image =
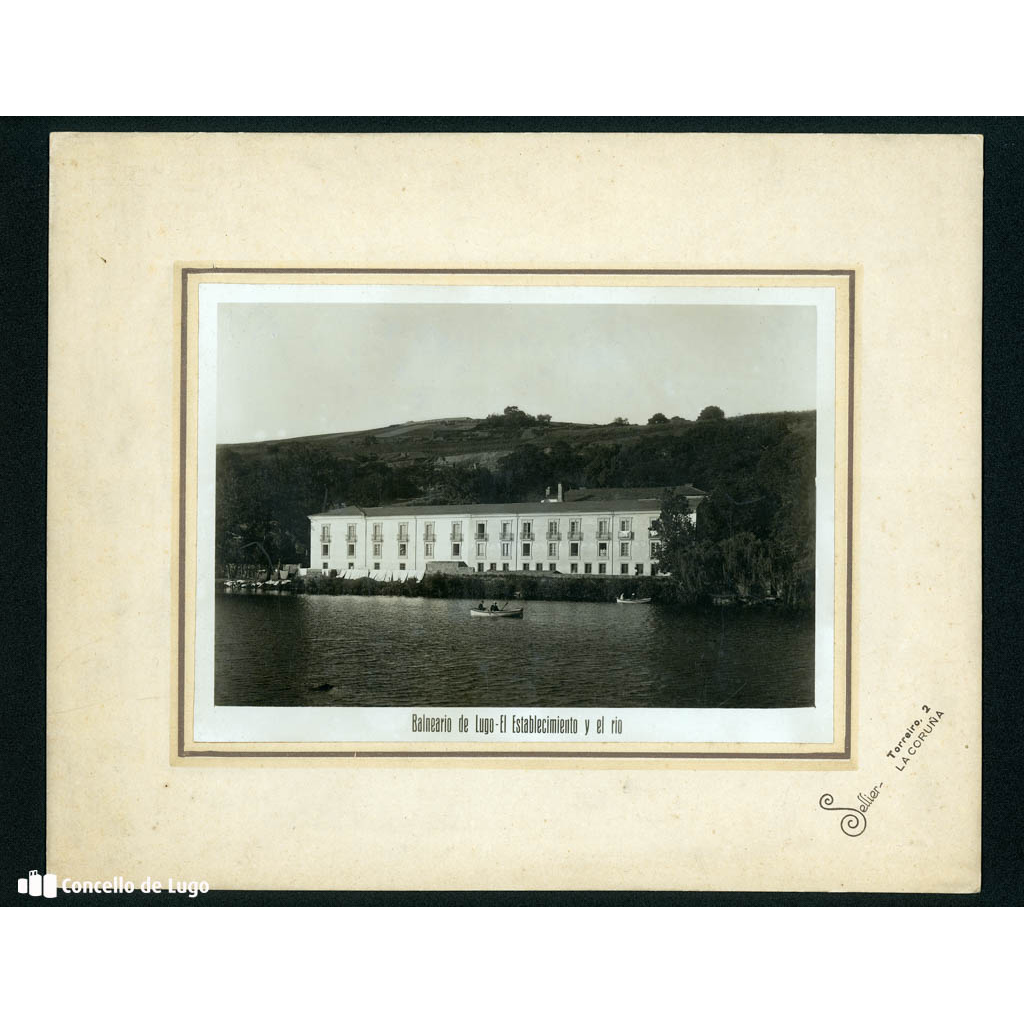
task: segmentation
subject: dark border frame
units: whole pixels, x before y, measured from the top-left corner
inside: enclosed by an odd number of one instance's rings
[[[631,761],[658,760],[779,761],[851,761],[852,755],[852,554],[854,435],[854,355],[856,328],[856,272],[852,269],[805,269],[793,270],[725,269],[528,269],[436,268],[238,267],[209,265],[180,267],[179,489],[178,496],[179,517],[177,571],[177,690],[176,753],[178,758],[297,758],[447,760],[525,759]],[[767,752],[577,751],[516,750],[415,751],[401,750],[316,751],[185,749],[186,543],[188,416],[188,287],[191,274],[343,275],[546,276],[689,277],[706,276],[818,276],[846,277],[848,283],[849,301],[847,447],[845,671],[845,710],[843,750],[828,752]]]
[[[1,521],[30,569],[15,585],[0,590],[7,640],[6,684],[0,690],[0,759],[7,784],[0,789],[0,806],[5,824],[0,850],[0,905],[65,906],[820,906],[843,907],[1020,906],[1024,900],[1024,804],[1018,795],[1024,778],[1020,755],[1020,667],[1024,659],[1024,609],[1020,454],[1024,444],[1020,397],[1024,390],[1024,304],[1021,300],[1021,268],[1024,256],[1024,121],[1007,116],[791,117],[322,117],[70,116],[9,118],[0,123],[0,242],[6,287],[0,291],[0,313],[8,387],[2,391],[6,447],[0,469],[5,485]],[[46,662],[45,539],[47,434],[48,152],[50,132],[175,131],[379,133],[410,131],[655,132],[978,134],[985,136],[982,392],[983,615],[982,626],[982,889],[976,894],[623,891],[362,892],[358,891],[215,891],[196,901],[184,896],[79,896],[73,901],[24,900],[9,881],[44,863],[46,839]]]

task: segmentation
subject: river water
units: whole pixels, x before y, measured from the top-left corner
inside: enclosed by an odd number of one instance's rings
[[[217,595],[215,630],[215,701],[217,705],[294,706],[730,707],[783,708],[813,705],[814,623],[765,607],[681,610],[664,606],[529,601],[523,620],[471,618],[472,601],[417,598],[222,593]]]

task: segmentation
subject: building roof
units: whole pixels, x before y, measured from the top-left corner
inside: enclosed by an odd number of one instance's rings
[[[547,516],[569,515],[582,510],[574,506],[572,502],[541,502],[420,506],[406,505],[365,508],[353,505],[332,509],[326,512],[310,514],[310,518],[324,516],[344,516],[378,518],[397,516],[415,517],[436,516],[499,516],[503,514],[533,514],[540,517]],[[600,511],[615,512],[633,511],[658,513],[661,507],[660,496],[663,490],[655,497],[611,499],[595,501],[594,506],[600,505]]]
[[[653,498],[660,499],[667,490],[676,495],[690,497],[704,497],[708,494],[688,483],[687,484],[668,487],[638,488],[592,488],[568,490],[564,494],[564,502],[573,502],[599,500],[603,502],[609,500],[629,500]]]

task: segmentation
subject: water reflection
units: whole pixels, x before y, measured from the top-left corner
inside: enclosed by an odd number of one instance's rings
[[[215,698],[219,705],[298,706],[406,706],[411,705],[629,707],[799,707],[813,704],[814,625],[768,608],[719,608],[686,612],[661,606],[547,602],[528,603],[524,620],[470,618],[472,602],[393,597],[219,594],[216,601]]]

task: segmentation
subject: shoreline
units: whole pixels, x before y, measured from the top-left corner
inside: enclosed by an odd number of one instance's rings
[[[466,575],[429,575],[420,579],[381,581],[366,577],[355,578],[320,576],[295,577],[288,581],[288,587],[265,588],[258,592],[338,596],[403,597],[476,601],[565,601],[585,603],[614,603],[622,593],[630,597],[649,598],[655,605],[696,608],[701,607],[763,608],[779,610],[789,614],[814,614],[811,609],[793,608],[776,599],[725,594],[702,594],[693,599],[684,599],[672,579],[668,577],[536,575],[490,573]],[[218,579],[217,592],[226,593],[225,580]],[[238,593],[256,593],[252,588],[246,588]]]

